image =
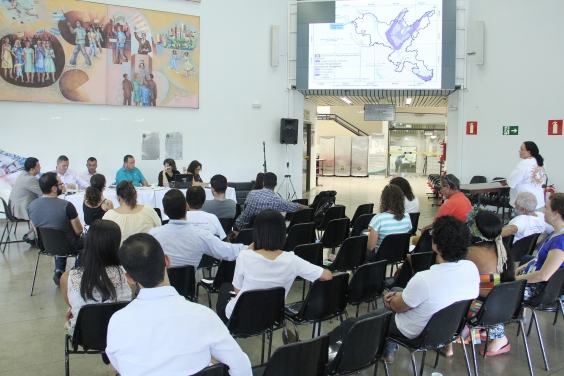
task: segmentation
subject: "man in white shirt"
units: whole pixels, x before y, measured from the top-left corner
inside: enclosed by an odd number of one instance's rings
[[[389,309],[395,312],[390,323],[389,334],[406,340],[415,338],[419,336],[433,315],[442,309],[458,301],[474,299],[478,296],[480,280],[478,269],[473,262],[465,260],[470,242],[470,233],[465,223],[452,216],[443,216],[436,219],[433,228],[433,250],[437,255],[437,263],[428,270],[419,272],[413,276],[404,290],[391,291],[384,298],[384,303],[387,308],[378,309],[356,318],[348,319],[330,333],[330,343],[342,340],[356,321],[383,313]],[[387,363],[393,364],[397,344],[392,341],[387,341],[384,356]]]
[[[226,236],[225,232],[218,219],[214,214],[208,213],[202,210],[202,206],[206,200],[206,195],[204,189],[200,186],[191,186],[186,193],[186,201],[188,205],[188,212],[186,216],[187,221],[194,226],[208,231],[212,233],[212,235],[218,236],[220,240],[223,240]]]
[[[211,189],[214,199],[212,200],[206,200],[203,205],[202,210],[208,213],[214,214],[218,218],[234,218],[236,214],[236,203],[234,200],[226,199],[225,193],[227,189],[227,179],[222,175],[213,175],[210,181]]]
[[[52,172],[56,173],[59,177],[65,188],[70,189],[76,189],[79,187],[82,189],[86,189],[86,187],[90,185],[84,181],[77,176],[76,172],[69,168],[69,159],[65,155],[61,155],[57,160],[56,168]]]
[[[252,376],[252,370],[248,356],[244,353],[216,314],[205,306],[187,301],[170,285],[166,271],[170,264],[170,260],[154,237],[148,234],[139,233],[131,236],[124,241],[119,251],[119,258],[126,272],[125,277],[130,284],[138,283],[141,289],[136,299],[112,316],[108,328],[106,354],[114,367],[122,376],[135,375],[193,375],[208,366],[212,357],[229,366],[231,376]]]
[[[248,248],[242,244],[233,244],[222,241],[208,231],[196,227],[190,224],[186,220],[187,205],[184,196],[180,190],[176,189],[172,189],[167,192],[163,198],[163,206],[165,214],[170,218],[169,223],[163,226],[151,229],[148,233],[157,239],[171,261],[171,267],[191,265],[197,268],[204,253],[220,260],[235,261],[241,250]]]
[[[97,159],[93,157],[89,157],[87,161],[86,168],[87,166],[87,171],[83,172],[80,176],[81,181],[82,180],[86,187],[90,186],[90,178],[94,175],[98,173],[97,170]]]
[[[542,212],[534,212],[538,205],[537,200],[534,194],[527,192],[522,192],[517,197],[514,205],[517,216],[510,221],[507,226],[503,227],[501,235],[502,237],[514,235],[513,243],[514,243],[521,239],[536,233],[543,234],[549,234],[554,231],[552,226],[545,222],[544,213]]]

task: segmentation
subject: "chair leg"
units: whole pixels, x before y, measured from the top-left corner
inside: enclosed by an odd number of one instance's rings
[[[354,317],[358,317],[360,305],[361,304],[357,305],[356,312],[356,316]],[[369,310],[370,301],[368,304],[368,308]]]
[[[386,376],[390,376],[389,371],[389,369],[387,364],[384,359],[383,362],[385,370]]]
[[[306,281],[304,278],[303,282],[302,297],[302,301],[306,300],[305,299],[305,291],[306,285]]]
[[[532,376],[534,375],[532,365],[530,354],[527,337],[526,335],[522,335],[525,347],[530,375]],[[524,334],[525,332],[523,320],[523,319],[519,319],[519,324]]]
[[[374,371],[373,376],[377,376],[378,368],[379,361],[377,360],[374,365]],[[385,361],[384,362],[385,364]]]
[[[485,344],[483,358],[486,358],[486,355],[488,351],[488,343],[490,330],[488,329],[486,329],[486,342]],[[524,331],[523,333],[525,333]]]
[[[460,339],[463,350],[464,355],[468,373],[468,376],[472,376],[467,352],[464,341],[462,335],[458,337]]]
[[[321,326],[322,322],[319,322],[318,325],[318,331],[317,336],[320,336],[321,334]],[[341,321],[342,323],[342,320]]]
[[[0,247],[4,241],[4,237],[7,229],[8,227],[8,222],[6,222],[2,236],[0,239]],[[2,253],[4,253],[5,247],[5,245],[2,250]]]
[[[416,363],[415,360],[415,356],[414,352],[411,352],[412,368],[413,368],[414,376],[418,376]]]
[[[65,375],[68,376],[70,375],[69,358],[69,336],[68,333],[65,337]]]
[[[535,321],[537,317],[536,318],[535,310],[533,309],[531,309],[532,315],[531,314],[531,319],[529,325],[529,327],[527,333],[527,337],[531,336],[530,335],[533,324],[533,321]]]
[[[546,371],[549,371],[549,367],[545,350],[541,332],[536,313],[537,312],[533,309],[532,311],[534,320],[540,344]]]
[[[475,376],[478,376],[478,372],[477,359],[476,353],[474,340],[471,332],[470,334],[470,339],[472,350],[472,354],[474,365],[474,370]],[[475,328],[469,328],[470,330],[470,331]]]
[[[296,338],[296,342],[299,342],[300,341],[299,337],[299,333],[298,328],[295,322],[293,321],[292,321],[295,331]]]
[[[210,309],[212,309],[211,294],[209,290],[208,291],[208,304]]]
[[[437,355],[436,353],[435,365],[434,363],[434,369],[437,369],[438,367],[439,360],[440,350],[438,347],[436,350]]]
[[[557,299],[558,303],[559,307],[560,307],[560,311],[564,318],[564,306],[560,298]],[[556,324],[559,313],[558,307],[555,313],[555,316],[553,324],[554,325]]]
[[[312,337],[310,338],[314,338],[315,336],[316,322],[313,323],[312,332]]]
[[[426,355],[427,351],[425,351],[427,350],[423,351],[421,363],[420,371],[419,375],[422,376],[423,376],[424,367]]]
[[[39,251],[38,253],[35,268],[33,277],[32,282],[31,290],[30,292],[30,296],[32,296],[33,295],[34,285],[36,279],[36,275],[38,266],[39,258],[41,253]]]
[[[261,357],[261,364],[264,364],[264,358],[265,342],[265,333],[263,333],[262,336],[262,340]]]

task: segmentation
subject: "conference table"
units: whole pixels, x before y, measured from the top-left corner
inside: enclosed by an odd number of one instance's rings
[[[477,202],[478,206],[481,204],[481,194],[492,193],[508,192],[510,188],[509,186],[503,186],[498,182],[494,182],[492,183],[486,183],[464,184],[460,184],[460,191],[464,193],[473,194],[477,194],[478,200]],[[502,224],[504,220],[505,210],[505,205],[502,205]]]
[[[148,205],[161,210],[163,221],[169,218],[164,212],[162,202],[164,195],[171,189],[160,187],[155,188],[147,187],[136,187],[137,195],[137,203],[140,204]],[[84,223],[83,211],[84,191],[80,191],[73,194],[68,194],[60,195],[59,198],[60,198],[73,203],[78,213],[81,223]],[[112,188],[106,188],[103,193],[104,197],[112,202],[115,208],[120,206],[117,199],[116,190]],[[236,201],[236,193],[234,188],[228,187],[226,191],[226,199],[230,199]],[[214,198],[210,187],[203,187],[206,194],[206,200],[213,200]],[[187,189],[179,189],[185,194]]]

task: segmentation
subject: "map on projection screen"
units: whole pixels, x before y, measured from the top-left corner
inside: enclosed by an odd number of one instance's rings
[[[442,41],[442,0],[429,1],[415,0],[405,0],[392,3],[388,0],[372,0],[368,1],[336,1],[335,6],[335,23],[309,24],[309,58],[308,85],[309,89],[441,89]]]

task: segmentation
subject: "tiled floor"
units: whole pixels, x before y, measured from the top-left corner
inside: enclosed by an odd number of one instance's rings
[[[53,259],[41,257],[33,298],[29,296],[29,292],[37,250],[23,243],[9,245],[0,260],[0,376],[15,375],[64,375],[64,316],[67,308],[61,296],[61,291],[52,282]],[[342,178],[327,177],[319,179],[322,186],[316,190],[337,190],[337,203],[347,206],[347,214],[350,218],[359,204],[373,202],[378,212],[380,192],[387,181],[382,177],[360,178]],[[553,314],[539,313],[541,326],[551,368],[549,372],[544,370],[537,336],[534,330],[529,339],[535,375],[564,375],[564,358],[561,353],[564,342],[564,320],[560,319],[556,326],[552,325]],[[515,337],[517,326],[511,325],[507,329],[512,348],[511,353],[493,358],[479,359],[478,367],[481,375],[529,375],[521,336]],[[99,355],[71,356],[71,373],[77,375],[105,375],[105,368]],[[425,178],[408,178],[421,203],[421,216],[419,227],[431,222],[437,208],[431,206],[432,200],[427,200],[426,195],[428,191]],[[437,371],[445,375],[466,375],[466,369],[461,349],[457,345],[454,357],[449,359],[441,357]],[[390,367],[390,375],[412,375],[409,353],[401,348],[396,354],[396,363]],[[259,338],[237,340],[254,365],[259,363],[261,342]],[[301,299],[301,283],[296,283],[286,301],[291,302]],[[433,371],[434,353],[430,353],[426,362],[425,374],[430,375]],[[336,322],[322,324],[322,331],[326,333],[336,326]],[[311,326],[301,326],[300,333],[306,338],[311,331]],[[280,332],[274,335],[274,348],[281,345]],[[373,368],[360,373],[362,375],[373,375]],[[208,303],[204,294],[199,301],[204,304]],[[311,200],[317,192],[313,190],[310,194]],[[17,233],[20,238],[24,233],[23,229]],[[379,374],[383,375],[383,367],[379,367]],[[361,312],[367,309],[363,306]],[[212,297],[214,304],[216,297]]]

